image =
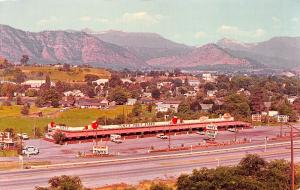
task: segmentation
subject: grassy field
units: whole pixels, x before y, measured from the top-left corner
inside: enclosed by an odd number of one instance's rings
[[[84,81],[84,76],[87,74],[92,74],[97,75],[101,78],[109,78],[110,76],[110,72],[104,69],[94,68],[71,68],[71,71],[67,72],[63,71],[60,71],[59,68],[48,66],[43,67],[27,66],[21,66],[17,68],[20,68],[26,75],[28,80],[29,79],[45,79],[46,76],[49,75],[51,80],[54,81],[74,82],[79,82]],[[1,71],[0,69],[0,76],[4,75],[3,74],[3,70]],[[7,79],[11,78],[11,76],[5,76],[6,80]]]
[[[98,118],[98,117],[105,116],[108,118],[113,118],[119,115],[124,113],[125,115],[131,112],[132,106],[117,106],[114,108],[105,110],[95,109],[71,109],[61,113],[59,108],[50,108],[42,109],[34,107],[30,108],[30,113],[35,113],[41,111],[43,112],[43,117],[38,117],[22,116],[20,113],[21,106],[0,106],[0,131],[1,131],[7,128],[13,128],[16,133],[27,133],[32,136],[34,127],[40,128],[42,132],[46,125],[52,121],[56,123],[63,123],[71,127],[75,127],[82,126],[88,124]]]

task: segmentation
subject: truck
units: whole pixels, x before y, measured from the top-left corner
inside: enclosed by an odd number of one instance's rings
[[[115,134],[111,134],[110,136],[110,140],[113,142],[118,143],[116,144],[122,143],[121,136],[122,135]]]

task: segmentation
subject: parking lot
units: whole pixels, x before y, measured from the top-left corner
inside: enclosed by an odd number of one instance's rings
[[[40,152],[38,155],[34,155],[24,159],[27,160],[51,161],[53,163],[70,162],[78,160],[86,159],[88,158],[77,158],[78,153],[91,153],[92,147],[97,143],[91,142],[83,143],[79,141],[74,144],[59,145],[40,139],[31,139],[24,141],[25,145],[38,147]],[[169,145],[169,139],[161,139],[155,136],[153,137],[142,138],[137,136],[133,138],[127,139],[122,137],[122,143],[118,144],[107,140],[103,140],[99,139],[98,145],[107,146],[109,147],[109,154],[116,156],[128,156],[140,154],[146,154],[151,148],[156,149],[167,149]],[[271,138],[280,134],[280,127],[256,127],[258,128],[240,129],[237,133],[228,131],[219,131],[215,142],[227,142],[236,140],[241,140],[245,138],[249,140],[251,139],[251,143],[262,143],[266,137]],[[196,145],[203,144],[204,142],[205,135],[202,135],[194,133],[186,133],[184,134],[172,134],[170,140],[171,147],[176,147]],[[3,160],[15,160],[18,158],[0,158]],[[289,131],[287,130],[289,129],[283,128],[283,134]],[[100,158],[91,158],[95,160]]]

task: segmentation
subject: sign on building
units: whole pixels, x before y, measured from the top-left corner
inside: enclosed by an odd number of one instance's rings
[[[261,122],[261,117],[262,119],[261,114],[252,114],[252,121],[255,122]]]
[[[289,119],[289,116],[285,115],[278,115],[277,118],[277,122],[283,123],[287,123]]]

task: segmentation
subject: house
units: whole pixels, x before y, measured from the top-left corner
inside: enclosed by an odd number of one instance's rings
[[[80,98],[76,103],[75,105],[80,108],[101,108],[100,101],[99,99],[91,98]]]
[[[64,96],[69,96],[80,97],[84,97],[84,94],[79,90],[74,90],[72,91],[68,91],[64,92]]]
[[[9,148],[12,147],[16,146],[15,145],[15,141],[14,143],[13,137],[12,137],[10,132],[0,132],[0,149],[4,148],[3,149]]]
[[[22,85],[30,86],[32,88],[40,88],[42,85],[43,84],[47,82],[44,80],[28,80],[24,82],[23,81]],[[55,86],[55,83],[53,82],[51,82],[51,86]]]
[[[25,97],[26,96],[25,93],[18,92],[14,92],[13,96],[15,97],[20,96],[21,97]]]
[[[100,102],[100,108],[108,108],[110,105],[108,100],[106,99],[102,99]]]
[[[295,96],[291,96],[287,98],[288,102],[291,104],[295,103],[293,102],[299,97]]]
[[[150,92],[144,92],[142,96],[144,97],[151,98],[152,97],[152,93]]]
[[[280,114],[279,113],[278,111],[270,110],[269,113],[269,117],[275,117]],[[268,112],[262,112],[263,117],[264,116],[267,116],[268,114]]]
[[[202,75],[202,79],[206,82],[215,82],[216,77],[212,76],[212,74],[210,73],[203,73]]]
[[[156,103],[156,107],[157,105],[156,110],[159,112],[167,112],[169,110],[173,110],[171,111],[177,112],[178,110],[178,106],[179,108],[180,101],[173,101],[167,100],[169,101],[163,101]]]
[[[128,98],[126,105],[134,105],[137,101],[137,99],[133,98]]]
[[[75,104],[75,99],[73,98],[63,98],[63,99],[59,101],[59,104],[63,107],[73,107]]]
[[[210,97],[216,96],[215,95],[217,92],[217,90],[208,90],[207,92],[207,96]]]
[[[4,80],[0,80],[0,84],[4,84],[6,83],[13,84],[17,84],[15,82]]]
[[[211,111],[213,106],[213,104],[200,104],[201,108],[202,111],[207,112]]]
[[[126,78],[122,78],[121,80],[123,83],[127,83],[131,84],[133,82],[131,80]]]
[[[184,96],[189,97],[195,97],[197,93],[195,92],[197,91],[188,91],[188,92],[184,94]]]
[[[192,80],[188,80],[188,84],[193,87],[198,86],[200,85],[200,81],[199,80],[191,79]]]
[[[104,85],[109,82],[109,79],[98,79],[94,81],[92,81],[92,84],[95,84],[99,86],[100,85]]]
[[[139,102],[142,104],[147,104],[154,103],[157,101],[151,98],[142,98],[138,100],[140,101]]]

